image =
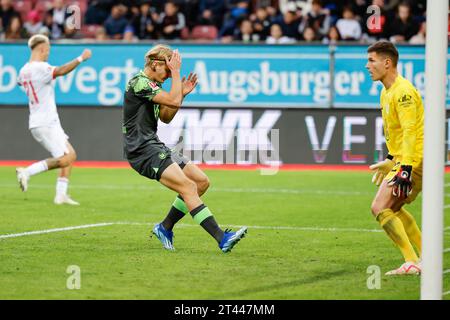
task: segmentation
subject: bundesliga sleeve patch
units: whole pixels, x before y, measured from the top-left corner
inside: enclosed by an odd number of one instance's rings
[[[153,90],[157,90],[159,87],[156,83],[152,82],[150,82],[150,86]]]

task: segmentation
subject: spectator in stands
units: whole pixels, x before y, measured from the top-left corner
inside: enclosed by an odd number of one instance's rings
[[[27,15],[27,20],[24,25],[25,28],[27,32],[30,36],[41,33],[46,34],[50,33],[49,32],[48,28],[45,26],[41,20],[40,13],[36,10],[31,10]]]
[[[360,22],[356,19],[353,11],[350,5],[343,8],[343,17],[337,21],[336,26],[342,39],[346,41],[358,40],[362,37],[362,32]]]
[[[227,15],[236,20],[236,19],[241,18],[244,16],[248,16],[249,15],[249,11],[250,1],[248,0],[225,0],[225,4],[227,12]]]
[[[121,9],[121,5],[114,5],[111,10],[111,13],[107,20],[105,21],[104,26],[106,30],[107,35],[112,39],[122,39],[125,29],[128,24],[128,21],[124,18],[123,14],[123,10]]]
[[[88,24],[103,25],[109,16],[113,4],[117,1],[113,0],[89,0],[88,7],[85,16],[85,23]]]
[[[201,13],[197,23],[200,25],[215,25],[218,29],[222,24],[223,18],[225,10],[224,1],[222,0],[199,0],[199,12]]]
[[[246,43],[252,42],[256,42],[260,40],[258,34],[254,33],[252,22],[248,19],[244,19],[239,23],[239,28],[236,33],[234,37],[234,40],[239,41]]]
[[[160,14],[159,21],[159,27],[162,38],[171,40],[176,39],[180,39],[182,29],[186,26],[185,17],[183,13],[179,12],[178,6],[173,2],[170,1],[165,4],[164,8],[164,12]]]
[[[372,0],[371,5],[379,6],[380,12],[379,17],[372,12],[366,12],[364,16],[362,21],[363,27],[363,35],[364,39],[371,41],[375,40],[384,39],[388,39],[389,36],[388,23],[391,19],[391,14],[384,9],[385,4],[384,0]]]
[[[294,43],[296,39],[290,38],[288,37],[283,35],[281,27],[277,24],[273,24],[270,28],[270,35],[267,37],[266,42],[268,44],[283,44]]]
[[[267,6],[266,9],[267,15],[268,13],[268,18],[271,23],[271,24],[276,22],[279,16],[279,14],[278,9],[272,6]]]
[[[250,18],[253,24],[254,33],[257,34],[260,40],[265,40],[269,34],[270,33],[270,29],[271,21],[270,23],[268,12],[267,12],[265,7],[261,7],[257,9],[255,14],[251,15],[251,17]]]
[[[327,35],[330,28],[331,22],[330,16],[329,14],[329,10],[323,8],[321,0],[313,0],[312,3],[311,10],[307,13],[305,19],[301,22],[303,22],[300,27],[300,31],[302,31],[306,28],[309,27],[313,29],[316,35],[320,38],[322,38]]]
[[[48,13],[52,18],[52,24],[46,24],[50,31],[50,39],[58,39],[64,36],[65,32],[65,25],[68,17],[74,13],[69,13],[65,5],[63,0],[54,0],[52,9],[49,10]]]
[[[342,40],[341,36],[337,27],[336,26],[332,26],[329,31],[328,35],[322,40],[322,43],[326,44],[335,45],[340,41]]]
[[[47,36],[50,40],[51,36],[51,29],[53,25],[53,15],[47,11],[44,15],[44,17],[42,21],[44,28],[45,26],[48,30],[48,34]]]
[[[371,5],[372,1],[370,0],[352,0],[351,3],[344,3],[341,8],[341,12],[342,12],[344,7],[351,6],[354,13],[356,17],[360,18],[365,16],[367,12],[368,7]]]
[[[390,41],[395,43],[408,41],[417,33],[419,29],[419,25],[413,18],[411,14],[411,10],[410,5],[406,2],[402,2],[398,7],[397,14],[396,18],[395,18],[390,27],[390,35],[391,33]]]
[[[199,0],[175,0],[175,2],[178,6],[179,8],[179,12],[180,12],[184,15],[186,23],[186,26],[190,29],[197,25],[197,21],[200,14],[199,7]]]
[[[146,1],[141,4],[139,10],[139,14],[133,17],[131,24],[134,30],[134,34],[140,39],[157,39],[156,30],[156,22],[159,18],[154,8],[151,7],[149,2]]]
[[[95,40],[98,41],[105,41],[109,40],[109,38],[106,32],[106,29],[102,26],[101,26],[97,28],[95,32]]]
[[[16,11],[15,11],[11,0],[1,0],[0,3],[0,19],[2,23],[2,27],[5,31],[10,24],[10,20],[15,16],[17,16],[20,14]]]
[[[219,32],[219,37],[222,42],[227,42],[232,41],[234,36],[236,27],[240,24],[240,21],[248,16],[249,2],[248,0],[244,1],[245,0],[226,0],[225,5],[226,11],[224,21],[222,27]]]
[[[284,14],[289,11],[293,10],[295,11],[299,10],[304,15],[306,15],[311,9],[313,0],[279,0],[279,5],[281,13]]]
[[[282,29],[284,35],[290,38],[293,38],[299,40],[301,39],[300,29],[300,25],[302,21],[302,18],[297,15],[297,10],[296,10],[292,8],[290,11],[288,11],[280,16],[275,20],[275,23],[279,24]]]
[[[426,43],[426,22],[422,22],[420,26],[420,28],[417,34],[412,37],[411,38],[409,41],[410,44],[418,45],[418,44],[422,45]],[[450,23],[449,26],[450,28]]]
[[[139,41],[139,38],[135,35],[133,26],[129,24],[130,25],[127,25],[124,31],[123,40],[125,42],[135,42]]]
[[[5,39],[8,40],[14,40],[27,39],[29,36],[27,32],[23,26],[21,17],[17,15],[15,15],[9,20],[9,24],[7,27],[5,34]]]
[[[318,39],[318,35],[314,29],[315,28],[310,27],[306,27],[303,32],[302,36],[302,40],[307,42],[311,42],[319,40]]]

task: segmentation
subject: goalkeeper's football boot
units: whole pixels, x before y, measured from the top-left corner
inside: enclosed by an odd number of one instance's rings
[[[27,173],[25,168],[16,168],[16,174],[19,185],[22,191],[25,192],[27,191],[28,185],[29,176]]]
[[[175,250],[174,246],[173,245],[173,231],[169,231],[164,228],[161,223],[159,223],[154,226],[152,232],[160,241],[163,245],[164,248],[168,250]]]
[[[421,272],[421,268],[419,263],[415,263],[408,261],[410,262],[406,262],[399,267],[398,269],[392,270],[386,273],[385,275],[391,276],[392,275],[420,275]]]
[[[219,244],[219,248],[225,253],[230,252],[235,245],[243,238],[244,238],[246,233],[247,233],[247,227],[242,227],[242,228],[235,232],[231,232],[231,230],[225,230],[223,238]]]

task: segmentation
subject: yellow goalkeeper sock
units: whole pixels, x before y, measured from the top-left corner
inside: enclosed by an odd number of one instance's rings
[[[406,209],[402,208],[397,212],[395,214],[401,221],[411,243],[414,245],[418,252],[418,255],[421,256],[421,232],[414,218]]]
[[[388,235],[397,246],[398,246],[404,257],[405,261],[410,261],[417,262],[418,258],[409,240],[403,225],[401,221],[394,213],[391,209],[385,209],[378,214],[377,219],[381,226]]]

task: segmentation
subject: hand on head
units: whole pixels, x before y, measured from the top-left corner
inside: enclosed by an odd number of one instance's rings
[[[170,61],[168,57],[165,58],[167,66],[170,70],[172,72],[179,72],[181,67],[181,55],[180,55],[178,50],[174,50],[170,59]]]

